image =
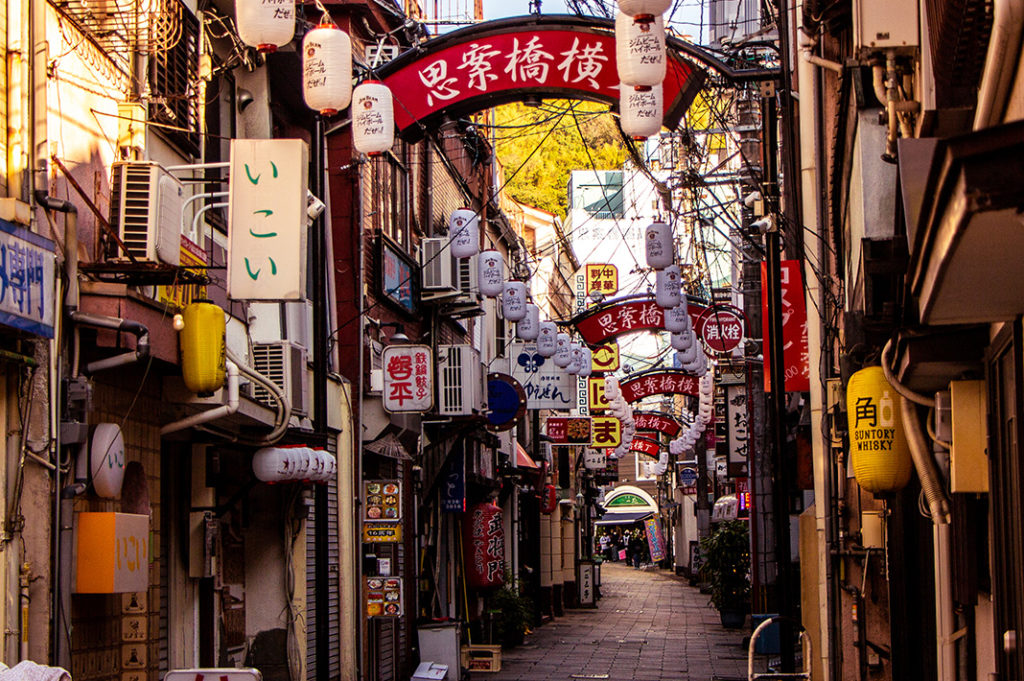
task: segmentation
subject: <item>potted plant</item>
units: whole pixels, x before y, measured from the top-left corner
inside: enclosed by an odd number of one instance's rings
[[[519,590],[517,582],[512,580],[507,580],[505,584],[491,596],[490,609],[497,613],[497,635],[503,648],[514,647],[523,643],[525,634],[528,630],[533,617],[533,604],[531,599]]]
[[[710,586],[711,603],[719,610],[723,626],[733,628],[741,627],[749,610],[750,584],[748,575],[750,566],[749,529],[746,520],[734,520],[720,523],[711,534],[700,541],[702,569]]]

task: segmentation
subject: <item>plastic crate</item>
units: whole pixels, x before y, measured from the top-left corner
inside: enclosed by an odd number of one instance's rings
[[[461,656],[462,666],[472,672],[498,672],[501,668],[501,647],[497,645],[469,645],[461,647]]]

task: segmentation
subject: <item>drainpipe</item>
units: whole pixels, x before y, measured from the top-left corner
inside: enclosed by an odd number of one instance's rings
[[[74,536],[73,529],[73,509],[75,499],[86,491],[87,485],[83,482],[76,482],[61,489],[58,502],[60,511],[58,522],[59,559],[55,560],[58,567],[58,590],[55,596],[56,606],[54,634],[55,654],[57,665],[69,669],[71,664],[71,648],[70,643],[72,578],[73,560],[72,562]]]
[[[147,359],[150,355],[149,332],[147,327],[139,322],[110,316],[101,315],[75,310],[70,313],[70,319],[77,324],[110,329],[133,334],[137,339],[136,349],[111,357],[91,362],[86,365],[86,373],[94,373]]]
[[[160,435],[162,436],[228,416],[236,412],[239,406],[239,370],[237,365],[229,360],[226,364],[228,396],[227,403],[215,408],[198,413],[177,421],[167,424],[161,428]]]
[[[994,0],[992,29],[986,57],[985,66],[981,82],[973,128],[977,130],[999,124],[1002,120],[1005,110],[1009,93],[1021,52],[1022,28],[1024,24],[1024,0]]]
[[[68,281],[65,306],[67,313],[77,309],[79,300],[78,263],[77,207],[69,201],[60,200],[50,196],[44,191],[35,191],[34,196],[38,204],[48,211],[58,212],[66,214],[64,235],[65,247],[65,258],[64,267]]]

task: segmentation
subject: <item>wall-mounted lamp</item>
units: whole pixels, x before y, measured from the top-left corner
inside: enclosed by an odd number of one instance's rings
[[[237,97],[236,106],[239,113],[243,113],[247,107],[251,105],[254,101],[254,96],[248,89],[240,88],[237,92]]]
[[[390,343],[406,343],[410,342],[410,338],[405,334],[403,325],[395,322],[387,322],[385,323],[381,323],[378,328],[382,331],[386,328],[391,328],[395,329],[388,339]]]

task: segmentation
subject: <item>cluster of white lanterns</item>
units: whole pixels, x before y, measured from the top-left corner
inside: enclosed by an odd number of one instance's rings
[[[683,455],[691,451],[712,420],[713,412],[714,381],[713,374],[709,372],[701,377],[699,383],[699,392],[698,411],[696,415],[687,413],[683,419],[688,425],[680,436],[670,442],[669,452],[676,455]]]
[[[708,360],[702,345],[698,340],[694,331],[685,296],[683,296],[679,305],[666,311],[664,317],[665,328],[670,332],[670,342],[682,369],[689,373],[703,378],[708,372]]]
[[[608,410],[611,415],[619,419],[621,423],[621,444],[608,455],[613,459],[620,459],[629,451],[636,432],[636,426],[631,405],[623,397],[618,379],[613,376],[605,376],[605,397],[609,404]]]
[[[267,447],[259,449],[254,455],[252,466],[256,478],[264,482],[272,483],[294,481],[326,483],[337,474],[337,460],[333,455],[325,451],[303,446],[289,446],[287,447]]]
[[[333,24],[325,21],[306,33],[302,41],[302,64],[303,94],[306,105],[326,116],[331,116],[353,105],[351,117],[353,144],[357,151],[372,156],[380,154],[390,149],[394,141],[394,114],[392,94],[385,84],[368,79],[352,89],[352,48],[350,36]],[[267,2],[236,2],[236,24],[241,41],[265,53],[273,52],[293,40],[297,18],[294,0],[275,0]]]
[[[619,11],[615,22],[616,56],[620,85],[620,124],[624,133],[636,139],[644,139],[658,133],[661,127],[664,109],[663,83],[667,69],[666,38],[663,15],[671,4],[671,0],[619,0]]]

